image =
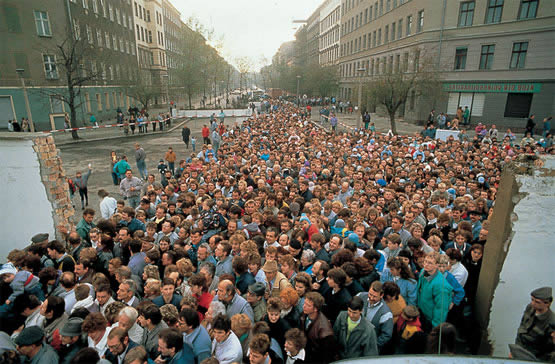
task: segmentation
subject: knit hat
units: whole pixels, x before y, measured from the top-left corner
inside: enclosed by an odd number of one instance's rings
[[[82,328],[83,319],[78,317],[73,317],[68,320],[60,330],[60,335],[68,337],[80,336],[82,332],[81,326]]]
[[[17,272],[17,270],[12,263],[7,263],[3,265],[2,265],[0,269],[0,275],[5,274],[14,274],[14,276]]]
[[[19,346],[26,346],[39,343],[41,342],[44,336],[44,331],[40,327],[36,326],[30,326],[23,329],[19,335],[15,338],[15,344]]]
[[[348,236],[348,240],[352,242],[353,243],[358,244],[360,241],[359,236],[355,233],[350,233]]]
[[[42,241],[48,240],[49,236],[49,234],[47,233],[40,233],[35,235],[31,238],[31,242],[36,244],[37,243],[44,242]]]
[[[300,222],[306,221],[307,222],[310,224],[310,221],[308,217],[304,216],[300,218]]]
[[[265,293],[265,285],[261,282],[256,282],[248,286],[248,290],[249,292],[258,296],[263,296]]]
[[[547,286],[545,287],[538,288],[531,292],[531,295],[537,299],[548,301],[546,300],[552,300],[552,288]]]
[[[279,271],[278,270],[278,266],[276,261],[272,260],[267,260],[262,268],[263,271],[271,273]]]
[[[344,220],[340,219],[336,220],[336,221],[334,225],[335,228],[345,228],[346,225],[345,224]]]
[[[420,314],[418,310],[415,306],[411,305],[407,305],[403,310],[403,314],[408,318],[406,319],[414,319],[418,317],[419,317]]]

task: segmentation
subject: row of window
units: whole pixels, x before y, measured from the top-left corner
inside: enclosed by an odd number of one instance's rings
[[[373,19],[377,19],[378,16],[382,16],[384,12],[386,13],[407,2],[411,0],[380,0],[375,2],[374,6],[370,6],[365,12],[370,12],[370,21],[372,17],[372,12],[375,14]],[[342,3],[342,16],[353,8],[357,7],[364,0],[348,0]]]
[[[114,109],[121,108],[127,109],[130,105],[130,97],[127,95],[124,96],[123,92],[113,92],[111,93],[107,92],[103,94],[101,93],[96,93],[95,96],[97,107],[97,111],[109,110],[112,108]],[[90,93],[85,93],[85,103],[88,114],[92,112]]]
[[[321,36],[320,35],[319,44],[319,48],[321,49],[326,48],[334,44],[339,42],[339,28],[335,28],[327,33]]]
[[[134,1],[135,15],[137,17],[138,17],[146,22],[150,22],[151,20],[150,11],[135,2]]]
[[[352,77],[373,76],[388,73],[409,72],[409,52],[404,52],[401,60],[401,55],[400,53],[393,55],[377,57],[370,59],[352,62],[340,65],[340,76],[345,78],[348,77]],[[410,71],[415,72],[419,69],[420,63],[420,50],[416,50],[413,55],[412,62],[412,67]]]
[[[341,29],[341,36],[350,33],[363,26],[375,20],[380,16],[383,15],[383,0],[379,2],[380,3],[376,2],[373,7],[372,5],[359,13],[352,17],[348,20],[343,22]],[[393,4],[390,0],[387,0],[386,5],[387,12],[400,5],[404,3],[402,0],[397,4],[397,0],[393,0]],[[423,26],[423,10],[422,13],[422,24]]]
[[[324,32],[329,28],[335,25],[340,22],[340,11],[339,7],[333,11],[327,16],[319,23],[320,27],[320,33]]]
[[[501,22],[504,4],[504,0],[487,0],[487,6],[484,21],[485,24],[492,24]],[[458,22],[458,27],[467,27],[473,25],[475,12],[475,5],[476,1],[472,0],[473,1],[465,1],[460,3]],[[520,6],[517,18],[520,20],[531,19],[536,18],[539,4],[539,0],[521,0]]]
[[[403,19],[400,19],[396,22],[386,25],[383,29],[383,44],[382,41],[382,28],[373,31],[363,35],[349,42],[346,42],[341,45],[341,56],[345,56],[370,49],[400,39],[404,36],[410,36],[413,31],[413,15],[408,15],[405,20],[405,33],[403,33]],[[416,33],[423,31],[424,21],[424,10],[418,11],[418,19]]]
[[[111,22],[116,22],[121,25],[131,30],[133,22],[132,23],[131,15],[127,15],[124,11],[114,6],[106,0],[81,0],[82,5],[84,9],[92,9],[95,14],[99,15],[101,10],[103,18],[109,18]],[[75,3],[79,2],[76,0],[71,0],[71,2]],[[130,4],[130,0],[127,0],[127,3]]]
[[[528,42],[515,42],[513,45],[511,55],[509,62],[509,69],[520,69],[525,67],[525,64],[528,47]],[[495,44],[489,45],[482,45],[481,49],[479,65],[479,70],[487,70],[491,69],[493,64],[495,51]],[[454,68],[456,70],[465,70],[468,51],[468,47],[457,47],[455,51]]]
[[[333,64],[339,57],[339,49],[340,48],[336,47],[335,48],[331,48],[319,54],[319,64],[322,65]]]

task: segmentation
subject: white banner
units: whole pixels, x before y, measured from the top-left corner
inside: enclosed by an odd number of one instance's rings
[[[456,139],[454,140],[458,140],[458,136],[460,132],[457,130],[449,130],[440,129],[436,130],[436,139],[442,140],[443,141],[447,141],[447,139],[451,136],[452,136]]]
[[[220,114],[221,110],[178,110],[177,113],[179,117],[188,117],[209,118],[213,113],[217,119]],[[248,109],[225,109],[224,113],[226,117],[243,117],[252,115],[252,110]]]

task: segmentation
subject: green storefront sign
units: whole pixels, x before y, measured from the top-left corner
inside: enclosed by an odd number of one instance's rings
[[[445,83],[443,86],[443,90],[447,92],[464,92],[470,93],[474,92],[481,93],[536,93],[541,91],[541,83]]]

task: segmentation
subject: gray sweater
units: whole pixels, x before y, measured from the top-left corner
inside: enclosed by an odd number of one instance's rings
[[[135,157],[137,162],[141,162],[145,160],[146,158],[146,153],[143,148],[140,148],[135,150]]]
[[[39,283],[39,278],[35,276],[31,273],[27,271],[21,270],[16,273],[14,278],[10,285],[13,291],[9,298],[10,302],[13,302],[16,297],[31,289],[36,287]],[[29,278],[30,276],[32,276],[29,283],[25,287],[25,283]]]

